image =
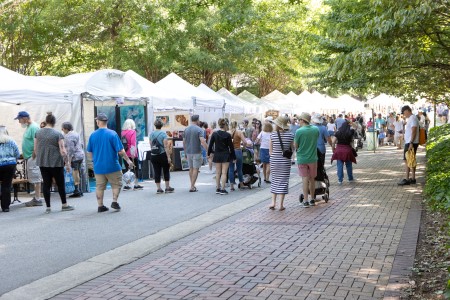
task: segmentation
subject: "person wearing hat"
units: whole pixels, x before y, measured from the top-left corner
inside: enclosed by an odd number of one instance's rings
[[[280,205],[279,210],[284,210],[284,199],[286,194],[288,194],[289,186],[289,181],[291,165],[291,158],[283,157],[283,152],[289,149],[293,150],[294,144],[293,145],[294,135],[289,130],[289,118],[285,116],[279,116],[274,120],[275,129],[272,133],[270,139],[270,168],[272,175],[270,190],[272,194],[272,201],[270,209],[274,210],[276,206],[277,196],[280,195]]]
[[[304,207],[308,207],[311,205],[315,205],[315,178],[317,175],[317,163],[318,159],[317,152],[317,141],[320,135],[319,130],[316,126],[311,126],[311,116],[309,113],[303,112],[299,117],[300,128],[296,132],[294,140],[295,146],[297,150],[297,161],[299,174],[302,178],[303,190],[303,194],[305,198],[303,202]],[[311,195],[311,199],[308,201],[308,195]]]
[[[323,124],[323,119],[321,115],[317,113],[312,117],[311,121],[319,130],[319,137],[317,141],[317,149],[320,153],[320,157],[319,158],[322,165],[323,167],[325,164],[326,148],[326,144],[327,142],[334,151],[334,147],[331,138],[327,129]]]
[[[408,105],[402,106],[401,112],[406,119],[406,123],[405,127],[404,138],[405,145],[404,146],[404,154],[403,159],[405,162],[405,168],[406,178],[401,180],[398,184],[402,186],[405,185],[416,184],[415,171],[416,173],[416,167],[410,168],[406,162],[406,157],[405,155],[407,151],[413,149],[415,154],[419,144],[419,121],[416,115],[413,114],[411,109]]]
[[[1,204],[1,208],[3,212],[9,212],[9,207],[11,203],[11,190],[12,182],[16,169],[17,160],[20,156],[19,150],[17,145],[15,141],[9,136],[5,126],[0,125],[0,170],[1,192],[0,202]]]
[[[36,164],[36,160],[34,154],[33,156],[35,150],[34,145],[34,141],[36,134],[40,128],[38,124],[32,121],[30,116],[28,112],[24,111],[20,111],[15,119],[21,124],[22,128],[26,128],[23,135],[22,146],[22,155],[26,163],[27,179],[29,183],[34,185],[35,194],[31,201],[29,201],[24,205],[27,207],[38,206],[42,206],[43,202],[40,198],[41,192],[41,188],[42,176],[39,168]]]
[[[134,167],[134,164],[127,155],[124,149],[120,138],[116,132],[107,128],[108,116],[103,113],[99,113],[95,119],[98,128],[89,138],[87,149],[88,157],[92,160],[94,168],[94,172],[96,180],[96,195],[98,203],[98,213],[105,212],[109,210],[103,203],[104,193],[107,183],[110,183],[112,190],[113,198],[111,207],[117,211],[121,209],[118,199],[122,185],[122,177],[121,166],[119,162],[118,155],[119,155],[127,162],[130,167]]]
[[[183,146],[185,155],[188,161],[189,166],[190,188],[189,192],[197,192],[197,188],[195,186],[199,171],[199,169],[202,165],[203,161],[202,154],[202,145],[204,149],[208,149],[208,146],[204,137],[204,130],[200,126],[199,115],[191,115],[191,124],[185,129],[183,137]]]

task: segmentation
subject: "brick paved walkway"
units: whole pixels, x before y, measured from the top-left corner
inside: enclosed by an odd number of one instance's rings
[[[306,208],[300,207],[298,201],[300,186],[294,187],[286,201],[286,211],[268,211],[269,201],[246,210],[235,216],[170,245],[132,263],[57,296],[53,299],[267,299],[382,299],[389,296],[396,297],[396,289],[405,281],[413,262],[420,218],[420,207],[423,178],[424,152],[418,153],[418,160],[421,165],[418,172],[419,185],[399,188],[396,184],[403,175],[400,151],[387,146],[376,153],[361,152],[354,170],[358,182],[337,186],[335,167],[327,171],[331,181],[331,201],[327,204],[322,201],[316,207]]]

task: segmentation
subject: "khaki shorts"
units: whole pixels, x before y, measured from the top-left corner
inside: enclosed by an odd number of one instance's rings
[[[187,154],[188,163],[190,168],[193,168],[198,169],[202,166],[203,160],[202,154],[200,153],[198,154]]]
[[[27,167],[27,178],[29,183],[33,183],[33,184],[42,182],[42,176],[40,170],[40,169],[36,164],[36,160],[32,158],[28,158],[27,161],[26,165]]]
[[[103,192],[106,188],[107,183],[109,182],[113,190],[114,189],[118,189],[120,190],[122,186],[122,174],[121,170],[116,172],[105,174],[95,174],[96,184],[96,188],[99,190],[103,190]]]

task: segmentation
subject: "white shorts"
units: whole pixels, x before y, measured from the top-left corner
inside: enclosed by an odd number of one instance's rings
[[[32,158],[28,158],[30,159],[27,159],[27,178],[29,183],[41,183],[42,181],[42,176],[40,170],[40,169],[36,164],[36,160]]]

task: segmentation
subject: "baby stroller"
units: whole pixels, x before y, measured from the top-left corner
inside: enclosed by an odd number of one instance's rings
[[[254,154],[253,149],[249,149],[248,147],[244,147],[242,150],[243,154],[243,164],[242,168],[243,172],[243,179],[244,177],[243,185],[249,188],[250,189],[252,189],[254,183],[258,182],[258,187],[262,186],[261,185],[261,180],[259,167],[254,163]]]
[[[357,122],[355,122],[354,125],[354,138],[353,142],[354,142],[353,147],[357,152],[358,150],[363,148],[363,139],[362,126]]]
[[[320,154],[321,154],[319,150],[317,150],[317,154],[319,158],[318,160],[317,167],[317,175],[315,179],[315,196],[320,195],[322,195],[322,199],[327,203],[329,199],[329,185],[330,187],[329,179],[327,174],[323,163],[320,158]],[[304,198],[304,194],[300,194],[299,199],[300,203],[303,203]]]

